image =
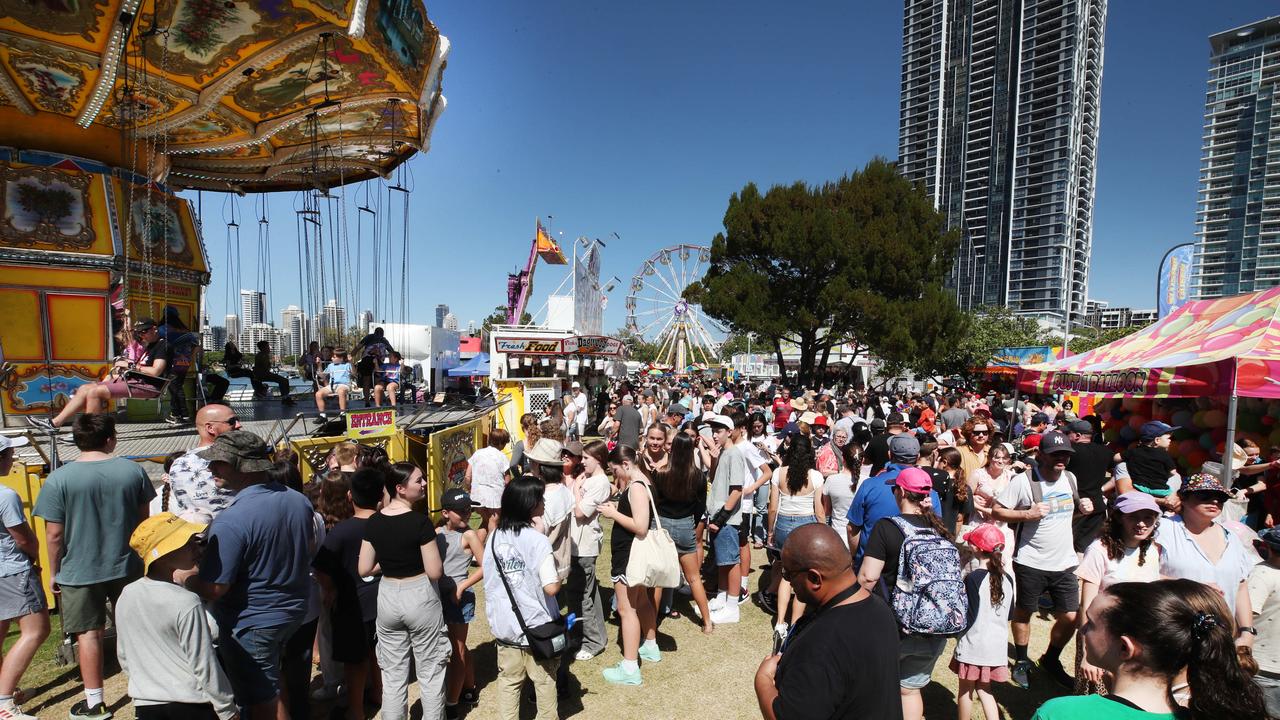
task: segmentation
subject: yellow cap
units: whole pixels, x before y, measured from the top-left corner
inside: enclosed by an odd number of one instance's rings
[[[169,512],[163,512],[145,519],[134,531],[130,540],[130,546],[143,559],[145,573],[154,561],[185,546],[193,536],[204,532],[208,525],[185,521]]]

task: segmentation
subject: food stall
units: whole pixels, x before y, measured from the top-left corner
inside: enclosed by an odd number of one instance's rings
[[[522,437],[518,420],[526,412],[541,414],[554,402],[559,402],[574,381],[579,381],[590,399],[614,375],[625,374],[625,365],[622,361],[625,350],[622,342],[615,338],[593,335],[577,335],[570,331],[531,326],[495,326],[491,332],[489,357],[490,381],[496,395],[509,397],[512,401],[502,406],[501,423],[517,439]]]
[[[1280,428],[1274,427],[1280,418],[1280,287],[1264,291],[1223,298],[1195,301],[1182,306],[1155,324],[1092,351],[1052,361],[1021,366],[1018,373],[1020,391],[1045,394],[1080,393],[1120,400],[1099,407],[1104,411],[1104,438],[1123,445],[1148,418],[1183,426],[1174,435],[1171,451],[1189,470],[1218,457],[1242,435],[1264,444],[1280,444]]]

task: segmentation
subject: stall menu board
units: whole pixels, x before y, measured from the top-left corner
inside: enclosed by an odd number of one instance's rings
[[[495,351],[499,353],[512,354],[557,355],[562,353],[562,340],[558,338],[504,338],[500,337],[494,340]]]
[[[565,354],[571,354],[617,356],[621,354],[623,347],[622,340],[605,336],[575,336],[564,340]]]

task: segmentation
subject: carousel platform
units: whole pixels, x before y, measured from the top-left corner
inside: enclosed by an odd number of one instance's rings
[[[277,399],[229,402],[244,429],[256,433],[272,444],[297,439],[342,435],[344,428],[342,417],[335,407],[327,411],[327,422],[322,422],[313,403],[286,406]],[[118,414],[116,455],[141,462],[150,474],[157,477],[163,473],[162,463],[168,454],[189,449],[199,444],[199,437],[193,425],[173,425],[162,422],[129,422],[122,411]],[[400,405],[396,407],[398,427],[404,431],[424,434],[469,421],[494,411],[495,404],[490,397],[477,402],[461,400]],[[18,461],[28,464],[56,465],[72,461],[80,454],[66,429],[52,437],[36,428],[8,428],[3,434],[26,436],[32,444],[18,449]],[[349,403],[349,410],[365,409],[362,401]]]

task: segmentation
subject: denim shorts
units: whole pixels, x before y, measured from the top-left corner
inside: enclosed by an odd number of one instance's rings
[[[463,592],[460,603],[454,600],[453,589],[448,592],[442,592],[440,598],[443,618],[446,624],[468,624],[474,620],[476,605],[476,597],[474,592],[467,590]]]
[[[773,546],[777,551],[781,552],[785,544],[786,539],[793,530],[803,525],[817,522],[816,516],[812,515],[797,516],[780,514],[776,516],[774,530],[773,528],[774,539]]]
[[[739,527],[734,525],[726,525],[715,534],[712,543],[716,566],[721,567],[732,566],[740,561]]]
[[[1262,689],[1266,711],[1270,714],[1274,716],[1280,713],[1280,679],[1264,672],[1254,677],[1255,682]]]
[[[694,553],[697,548],[695,533],[695,523],[693,517],[678,518],[670,518],[659,516],[662,528],[668,532],[672,539],[679,554],[684,555]]]
[[[914,690],[923,688],[929,684],[933,670],[937,660],[943,651],[946,641],[946,637],[920,636],[909,636],[901,637],[899,656],[899,679],[901,688]]]
[[[224,668],[231,683],[236,702],[242,708],[264,703],[279,695],[281,686],[280,668],[282,655],[287,642],[302,623],[300,617],[291,623],[267,627],[251,627],[233,631],[223,630],[219,650]]]

